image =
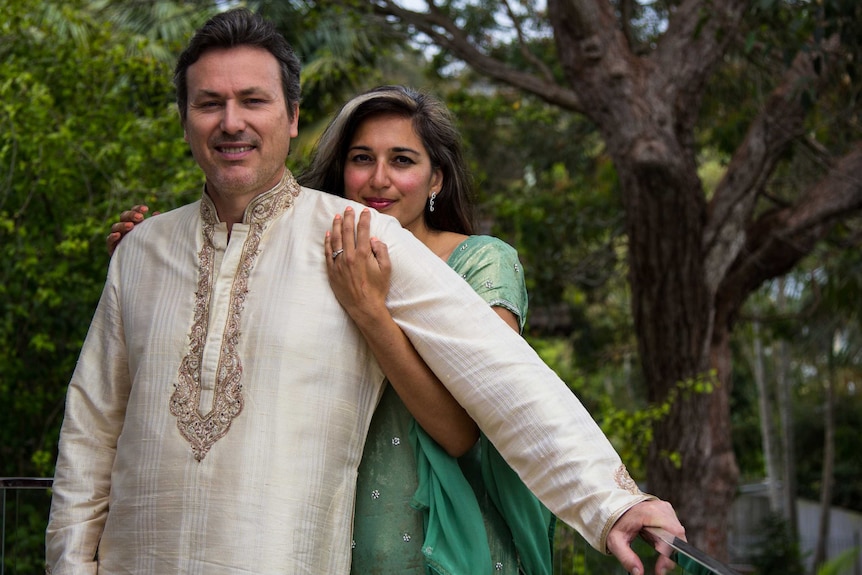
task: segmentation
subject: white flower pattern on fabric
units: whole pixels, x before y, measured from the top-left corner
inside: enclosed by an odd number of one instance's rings
[[[363,495],[356,500],[354,531],[356,541],[350,575],[365,575],[371,572],[404,575],[425,575],[429,564],[437,564],[441,558],[436,556],[443,551],[425,541],[421,513],[410,505],[417,486],[413,444],[407,439],[411,419],[407,410],[391,386],[387,385],[371,423],[357,482]],[[518,262],[515,250],[501,241],[487,236],[471,236],[454,250],[447,263],[460,276],[491,306],[510,310],[519,320],[527,314],[527,298],[522,267]],[[496,575],[519,575],[519,561],[511,537],[486,495],[480,500],[490,551],[483,570]],[[379,550],[385,550],[386,558],[381,558]],[[410,467],[411,471],[404,471],[404,466]]]

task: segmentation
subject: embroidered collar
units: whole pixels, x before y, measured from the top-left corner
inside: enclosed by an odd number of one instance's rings
[[[189,333],[189,348],[181,363],[174,391],[170,399],[170,412],[176,417],[179,431],[190,445],[195,459],[201,462],[215,443],[229,432],[232,422],[243,411],[243,363],[239,350],[243,310],[249,287],[250,277],[260,251],[260,243],[267,225],[291,206],[301,189],[288,169],[280,183],[270,190],[254,198],[246,208],[242,221],[249,226],[249,231],[243,243],[240,261],[233,278],[228,304],[227,323],[223,326],[209,325],[211,300],[214,280],[215,250],[213,238],[218,220],[216,209],[210,197],[204,193],[201,202],[203,244],[199,255],[199,276],[195,298],[194,320]],[[201,405],[203,353],[210,329],[223,329],[218,364],[215,374],[213,404],[206,406]]]
[[[256,224],[265,223],[279,216],[291,206],[295,198],[299,195],[301,188],[290,171],[285,168],[284,174],[280,182],[269,190],[255,197],[245,209],[242,220],[243,224]],[[201,204],[201,214],[204,224],[218,224],[219,220],[215,206],[204,185]]]

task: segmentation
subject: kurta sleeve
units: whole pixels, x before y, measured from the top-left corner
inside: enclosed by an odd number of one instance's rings
[[[626,471],[616,451],[577,397],[516,332],[505,327],[505,323],[472,288],[414,237],[388,219],[381,218],[373,233],[387,243],[392,263],[392,282],[387,304],[394,318],[422,357],[535,495],[559,518],[580,532],[596,549],[606,552],[606,537],[614,522],[630,507],[652,497],[641,493]]]
[[[108,500],[111,488],[111,476],[118,438],[122,429],[130,382],[125,341],[115,282],[116,267],[112,261],[109,275],[67,391],[65,412],[53,485],[52,505],[46,535],[46,557],[48,573],[55,575],[80,575],[97,573],[96,553],[108,513]]]

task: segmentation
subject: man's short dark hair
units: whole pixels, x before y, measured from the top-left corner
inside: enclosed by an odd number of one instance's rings
[[[187,70],[193,64],[206,52],[211,49],[250,46],[262,48],[271,53],[279,63],[282,85],[289,116],[293,120],[295,108],[300,102],[300,62],[293,49],[272,23],[261,16],[243,8],[238,8],[221,13],[208,20],[194,35],[178,59],[174,74],[174,82],[176,90],[176,98],[182,122],[186,122],[188,101]]]

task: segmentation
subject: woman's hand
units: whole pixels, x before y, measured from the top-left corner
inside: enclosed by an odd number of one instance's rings
[[[120,220],[112,225],[109,233],[106,239],[106,243],[109,256],[111,256],[123,237],[133,229],[135,225],[143,221],[148,210],[147,205],[135,205],[129,210],[122,212],[120,216]],[[157,215],[157,212],[152,215]]]
[[[332,289],[338,300],[350,316],[358,323],[372,322],[384,315],[388,317],[389,313],[385,305],[385,300],[388,293],[391,273],[391,265],[386,244],[370,236],[370,213],[368,209],[363,209],[359,217],[358,227],[354,228],[355,220],[354,209],[347,207],[343,216],[339,215],[335,216],[331,233],[327,233],[325,243],[327,271]]]
[[[332,231],[327,233],[325,240],[325,256],[329,279],[335,296],[360,330],[384,373],[408,410],[429,435],[454,457],[462,456],[474,445],[479,436],[478,427],[425,363],[392,317],[385,303],[389,288],[391,265],[387,247],[383,242],[370,237],[370,213],[367,208],[360,213],[358,226],[354,229],[355,215],[353,209],[347,208],[343,214],[335,217]]]

